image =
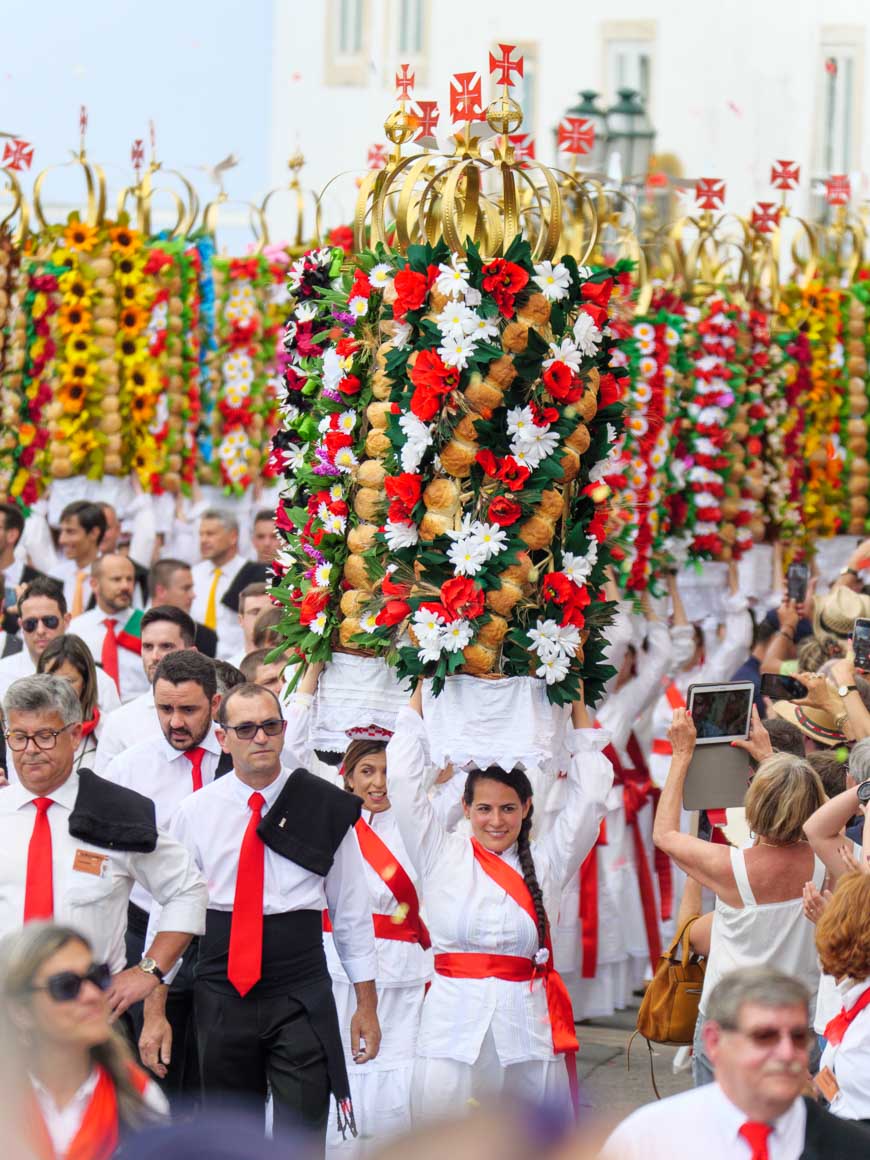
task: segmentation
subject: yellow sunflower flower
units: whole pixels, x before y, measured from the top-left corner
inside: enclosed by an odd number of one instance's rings
[[[87,282],[78,270],[72,270],[60,276],[58,284],[63,296],[63,303],[68,304],[77,304],[84,307],[90,305],[90,289]]]
[[[119,295],[122,306],[136,306],[144,310],[149,306],[152,295],[152,288],[146,280],[141,282],[128,284],[119,287]]]
[[[130,411],[131,417],[134,422],[143,426],[152,420],[156,411],[156,402],[153,396],[146,394],[137,394],[132,399],[130,405]]]
[[[81,252],[89,252],[97,240],[98,232],[96,228],[80,221],[71,221],[64,230],[64,242],[70,250]]]
[[[81,298],[64,304],[58,312],[58,326],[61,334],[65,336],[73,334],[80,334],[89,330],[92,324],[92,314],[84,305]]]
[[[125,367],[129,368],[147,359],[147,346],[142,335],[137,336],[123,331],[119,338],[116,348],[118,356]]]
[[[135,396],[155,396],[159,391],[159,383],[157,374],[152,365],[143,361],[131,368],[126,385]]]
[[[58,392],[58,400],[61,404],[65,414],[75,415],[81,412],[85,399],[85,388],[78,383],[68,382],[62,385]]]
[[[146,318],[143,310],[136,305],[127,304],[123,306],[119,314],[118,323],[122,332],[133,334],[137,333],[142,330],[146,322]]]
[[[116,263],[116,279],[122,285],[136,285],[142,281],[144,274],[144,263],[141,259],[126,254],[120,256]]]
[[[94,380],[94,370],[86,359],[79,358],[63,364],[60,369],[60,374],[64,384],[76,384],[86,388],[92,387]]]
[[[132,256],[141,246],[138,234],[128,226],[119,226],[109,231],[112,251],[124,257]]]
[[[64,349],[65,359],[70,363],[85,362],[91,360],[95,355],[95,350],[87,335],[78,333],[72,336],[66,343]]]

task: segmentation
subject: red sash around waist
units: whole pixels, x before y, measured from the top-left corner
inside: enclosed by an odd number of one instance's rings
[[[379,939],[416,943],[420,941],[417,931],[406,925],[403,920],[397,921],[394,916],[376,913],[372,913],[372,918],[375,937]],[[328,910],[323,910],[323,933],[332,933],[333,929]]]

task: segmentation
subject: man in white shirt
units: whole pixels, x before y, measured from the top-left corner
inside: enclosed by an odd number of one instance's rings
[[[276,1131],[299,1119],[317,1133],[326,1131],[330,1090],[337,1100],[340,1124],[353,1125],[343,1048],[322,943],[322,911],[329,906],[335,945],[350,980],[354,983],[358,1006],[351,1025],[352,1049],[359,1064],[376,1056],[380,1041],[375,986],[376,954],[362,859],[352,829],[360,813],[360,801],[303,770],[282,770],[280,758],[285,724],[275,695],[246,683],[231,690],[220,704],[218,740],[233,759],[233,771],[179,804],[170,829],[187,846],[209,883],[210,902],[195,975],[195,1012],[203,1092],[212,1098],[227,1093],[262,1101],[271,1087]],[[146,1005],[141,1048],[144,1063],[161,1075],[159,1059],[169,1031],[162,1009],[166,988],[160,988]]]
[[[189,614],[194,601],[194,583],[190,565],[180,560],[172,558],[161,558],[152,566],[149,576],[149,588],[152,605],[171,605]],[[195,642],[197,650],[207,657],[215,657],[217,646],[217,633],[200,622],[194,622],[196,630]]]
[[[826,1113],[813,1099],[802,1098],[809,1061],[809,994],[801,982],[773,968],[753,967],[725,974],[710,995],[704,1034],[705,1047],[714,1067],[715,1082],[638,1109],[613,1131],[601,1153],[602,1160],[671,1160],[680,1150],[678,1140],[708,1160],[854,1160],[870,1152],[870,1131]]]
[[[222,599],[237,574],[247,561],[238,552],[239,530],[235,517],[220,509],[207,509],[201,516],[199,527],[200,552],[203,559],[192,568],[195,593],[191,614],[195,620],[216,631],[218,636],[217,657],[227,660],[241,651],[244,644],[243,634],[236,612],[224,604]]]
[[[117,755],[145,739],[159,738],[162,734],[152,691],[154,674],[160,661],[175,650],[193,650],[195,626],[191,618],[184,612],[172,606],[162,605],[151,608],[143,614],[141,622],[141,662],[148,685],[147,691],[117,709],[104,721],[96,756],[95,773],[104,774],[111,760]]]
[[[69,503],[61,512],[58,545],[64,560],[54,573],[63,584],[68,607],[73,619],[86,611],[91,595],[91,588],[88,582],[92,567],[99,556],[101,541],[107,530],[106,517],[101,505],[84,500]]]
[[[6,605],[11,608],[17,605],[16,590],[20,582],[24,561],[24,553],[17,551],[24,529],[25,523],[21,509],[15,503],[0,503],[0,573],[4,575],[5,599]]]
[[[153,675],[153,698],[161,732],[136,743],[113,758],[104,771],[106,779],[142,793],[154,802],[158,827],[167,831],[180,802],[232,768],[232,759],[220,749],[212,719],[219,703],[213,662],[192,649],[175,649],[160,660]],[[192,945],[185,956],[183,966],[172,982],[167,999],[166,1015],[172,1030],[172,1053],[163,1061],[168,1065],[163,1088],[171,1098],[194,1097],[199,1088],[193,1008],[193,969],[197,949]],[[126,941],[128,966],[140,961],[144,950],[151,900],[147,892],[136,885],[131,893]],[[130,1012],[137,1039],[142,1030],[142,1013],[138,1008]]]
[[[128,702],[149,689],[141,661],[141,642],[139,637],[141,614],[133,609],[132,603],[135,575],[132,560],[120,554],[111,554],[97,558],[91,569],[91,586],[96,602],[95,608],[71,619],[69,630],[82,638],[91,650],[95,663],[115,681],[122,703]]]
[[[112,785],[89,771],[73,769],[75,751],[81,739],[81,705],[68,681],[46,674],[19,679],[6,692],[3,699],[7,745],[13,756],[19,781],[0,793],[0,936],[32,920],[50,920],[80,931],[93,946],[95,961],[108,963],[115,976],[109,1000],[115,1017],[152,992],[188,946],[191,936],[202,932],[208,888],[185,849],[157,829],[153,803],[130,790]],[[124,939],[129,893],[137,882],[163,904],[159,929],[140,963],[127,970]]]
[[[270,566],[279,552],[280,545],[275,525],[275,512],[270,509],[262,509],[256,513],[254,520],[251,541],[255,554],[256,562]]]
[[[70,622],[63,590],[57,582],[46,577],[38,576],[25,587],[19,600],[20,628],[25,647],[19,652],[0,660],[0,697],[14,680],[35,674],[39,658],[50,641],[68,631]],[[119,707],[120,699],[114,682],[97,667],[98,706],[103,717]]]
[[[267,585],[262,582],[254,582],[244,587],[239,595],[239,606],[238,619],[244,635],[244,646],[242,650],[230,659],[230,663],[239,669],[244,658],[251,652],[255,650],[253,639],[254,628],[261,613],[266,609],[275,606],[267,593]]]

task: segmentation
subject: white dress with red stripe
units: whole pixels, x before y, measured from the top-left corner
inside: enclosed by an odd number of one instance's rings
[[[350,1023],[356,1008],[355,991],[342,966],[329,931],[324,932],[324,942],[344,1046],[355,1117],[359,1135],[342,1140],[341,1134],[332,1126],[327,1137],[327,1154],[345,1157],[365,1155],[366,1149],[410,1128],[410,1092],[424,992],[432,972],[432,955],[419,942],[403,937],[403,909],[381,875],[366,858],[365,848],[361,846],[372,911],[376,924],[378,1014],[382,1035],[378,1057],[362,1065],[354,1063],[350,1050]],[[391,852],[416,889],[418,885],[412,863],[405,848],[392,810],[377,813],[364,813],[363,820]]]
[[[625,786],[619,776],[608,796],[605,829],[595,854],[595,893],[598,915],[588,913],[596,903],[584,894],[582,876],[570,878],[562,895],[555,945],[556,963],[568,987],[577,1019],[607,1017],[628,1004],[632,991],[651,970],[650,958],[661,938],[657,927],[661,901],[655,879],[655,855],[652,840],[653,802],[644,788],[648,780],[639,764],[645,758],[637,749],[635,725],[657,696],[672,655],[670,633],[665,623],[655,621],[644,624],[649,648],[637,652],[637,674],[605,701],[596,714],[599,725],[609,736],[621,768],[628,775]],[[644,904],[656,929],[652,938],[648,935]],[[638,858],[637,829],[648,872]],[[645,897],[640,889],[641,878],[645,883]],[[594,942],[594,952],[589,954],[589,942]]]
[[[568,1077],[564,1061],[554,1052],[554,1030],[545,982],[528,973],[522,981],[481,971],[475,974],[438,974],[439,962],[505,961],[532,963],[539,947],[538,930],[528,911],[483,869],[470,838],[443,831],[423,787],[425,756],[425,725],[411,709],[402,709],[387,751],[391,802],[408,854],[424,886],[427,919],[436,960],[436,973],[423,1007],[412,1090],[413,1118],[456,1112],[469,1098],[501,1092],[520,1093],[533,1100],[557,1099],[570,1109]],[[599,730],[572,730],[569,735],[571,759],[563,810],[542,838],[530,844],[547,911],[554,916],[561,890],[595,842],[613,772],[601,751],[608,738]],[[514,882],[521,872],[515,846],[494,859],[508,866]]]

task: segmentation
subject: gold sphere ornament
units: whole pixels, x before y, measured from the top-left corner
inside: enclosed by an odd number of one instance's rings
[[[521,106],[509,96],[504,94],[498,97],[487,107],[486,114],[487,123],[496,132],[507,136],[516,132],[522,124],[523,116]]]

